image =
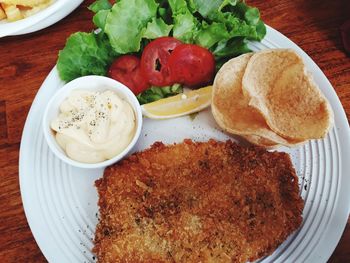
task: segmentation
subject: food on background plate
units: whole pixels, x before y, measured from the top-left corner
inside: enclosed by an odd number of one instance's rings
[[[186,115],[200,111],[210,106],[211,102],[212,92],[212,86],[208,86],[196,90],[192,90],[187,92],[170,97],[161,99],[157,101],[145,104],[141,106],[142,108],[143,115],[149,118],[156,119],[164,119],[177,117],[181,116]]]
[[[30,16],[35,14],[40,11],[46,8],[53,3],[53,0],[0,0],[0,20],[5,19],[9,22],[13,22]]]
[[[260,19],[260,14],[257,8],[249,7],[244,1],[176,0],[161,1],[149,0],[121,0],[112,5],[106,0],[98,0],[88,8],[94,12],[93,22],[99,30],[89,33],[78,32],[69,37],[64,49],[60,51],[57,66],[61,80],[68,81],[84,75],[106,75],[113,61],[125,55],[141,58],[141,66],[144,76],[149,83],[148,89],[144,90],[146,86],[142,80],[137,87],[134,80],[140,77],[138,66],[124,71],[130,74],[129,84],[141,102],[147,101],[150,96],[148,90],[156,87],[167,87],[176,83],[190,86],[200,87],[212,83],[214,68],[218,69],[227,60],[240,54],[248,52],[247,41],[252,40],[260,41],[266,34],[265,24]],[[171,60],[177,78],[174,80],[170,74],[167,61],[171,56],[169,50],[174,50],[178,44],[179,48]],[[189,50],[197,58],[190,60],[184,58],[183,53]],[[131,76],[134,71],[138,72],[135,77]],[[124,75],[120,81],[125,80]],[[174,45],[167,49],[168,45]],[[207,67],[201,67],[204,63]],[[192,69],[186,69],[190,65]],[[197,73],[194,76],[192,70]],[[125,25],[129,25],[126,30]],[[181,60],[181,64],[176,62]],[[110,72],[114,69],[113,65]]]
[[[135,119],[135,113],[131,105],[117,94],[109,89],[102,92],[96,92],[81,90],[75,90],[60,104],[60,112],[57,118],[52,121],[51,128],[56,133],[55,137],[57,142],[70,158],[77,161],[85,163],[98,163],[112,158],[122,152],[130,143],[134,135],[136,126]]]
[[[4,19],[7,17],[5,12],[2,8],[1,3],[0,5],[0,22],[3,18]]]
[[[211,141],[194,143],[190,140],[186,140],[182,143],[166,146],[159,142],[154,144],[151,148],[133,155],[119,163],[106,169],[102,178],[96,181],[99,196],[100,220],[96,229],[94,252],[99,262],[239,262],[253,261],[270,254],[292,233],[301,225],[302,217],[303,201],[299,195],[298,181],[288,153],[270,152],[258,147],[242,147],[230,141],[224,142]]]
[[[9,5],[4,3],[0,3],[1,15],[2,13],[1,18],[2,20],[5,19],[9,22],[13,22],[24,18],[21,12],[17,6],[13,5]]]
[[[213,88],[212,113],[219,126],[228,132],[242,136],[252,143],[267,147],[282,145],[292,147],[311,139],[316,139],[324,137],[333,123],[333,115],[329,104],[309,75],[302,60],[293,50],[279,49],[263,51],[242,55],[229,61],[220,69],[215,78]],[[262,55],[263,61],[256,63],[256,59],[260,60]],[[270,119],[274,121],[272,126]]]

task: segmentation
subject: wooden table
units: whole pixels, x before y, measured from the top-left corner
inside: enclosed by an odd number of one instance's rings
[[[45,258],[38,247],[31,233],[24,214],[20,194],[18,174],[18,156],[22,131],[26,116],[37,91],[49,72],[55,64],[58,51],[63,48],[67,37],[72,33],[78,31],[90,31],[93,27],[91,21],[92,15],[86,8],[93,1],[86,1],[70,15],[58,23],[44,30],[27,35],[0,39],[0,184],[0,262],[46,262]],[[346,19],[350,19],[350,5],[348,0],[321,1],[317,0],[248,0],[249,4],[257,6],[261,11],[264,21],[287,36],[308,53],[324,72],[334,87],[345,109],[348,119],[350,115],[350,58],[345,56],[339,33],[339,27]],[[350,222],[349,220],[345,231],[329,262],[350,262]]]

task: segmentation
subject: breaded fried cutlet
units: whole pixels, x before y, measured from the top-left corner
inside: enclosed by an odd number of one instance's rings
[[[252,261],[270,254],[294,231],[300,226],[302,219],[303,202],[298,192],[298,179],[288,154],[279,152],[269,152],[261,148],[240,146],[231,141],[219,142],[212,140],[205,142],[196,142],[186,140],[182,143],[167,146],[158,142],[145,151],[134,154],[116,165],[107,168],[102,178],[96,181],[99,196],[100,218],[96,231],[94,252],[99,262],[239,262]]]

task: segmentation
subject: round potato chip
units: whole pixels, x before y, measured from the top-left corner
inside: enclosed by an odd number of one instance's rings
[[[326,135],[333,123],[333,112],[328,102],[308,73],[301,57],[298,56],[295,51],[288,49],[278,49],[276,50],[268,50],[254,54],[249,61],[245,71],[242,83],[243,85],[243,92],[250,97],[249,104],[260,112],[264,117],[269,127],[275,132],[284,138],[299,141],[322,138]]]
[[[270,129],[262,115],[255,108],[248,106],[249,98],[243,95],[242,86],[242,79],[247,65],[253,54],[251,52],[232,59],[223,65],[217,74],[215,78],[213,86],[212,103],[211,107],[214,118],[220,127],[224,130],[230,133],[240,135],[255,135],[266,139],[272,144],[291,145],[288,141],[278,135]],[[249,140],[259,145],[260,140]],[[263,143],[261,146],[265,146]]]

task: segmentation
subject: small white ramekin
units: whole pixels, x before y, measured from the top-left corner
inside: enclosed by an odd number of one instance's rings
[[[43,132],[49,147],[58,158],[70,165],[81,168],[103,168],[119,161],[129,153],[136,144],[141,132],[142,124],[142,112],[141,107],[135,95],[131,91],[131,90],[121,83],[108,77],[98,76],[85,76],[76,79],[66,84],[60,89],[55,94],[48,103],[43,116]],[[72,91],[77,89],[81,90],[100,91],[111,90],[117,93],[122,98],[128,101],[132,107],[134,111],[136,119],[136,126],[135,133],[130,143],[122,152],[111,159],[102,162],[90,164],[91,163],[85,163],[74,160],[67,156],[66,152],[57,144],[55,137],[55,132],[50,127],[51,121],[58,116],[61,103],[67,98]]]

